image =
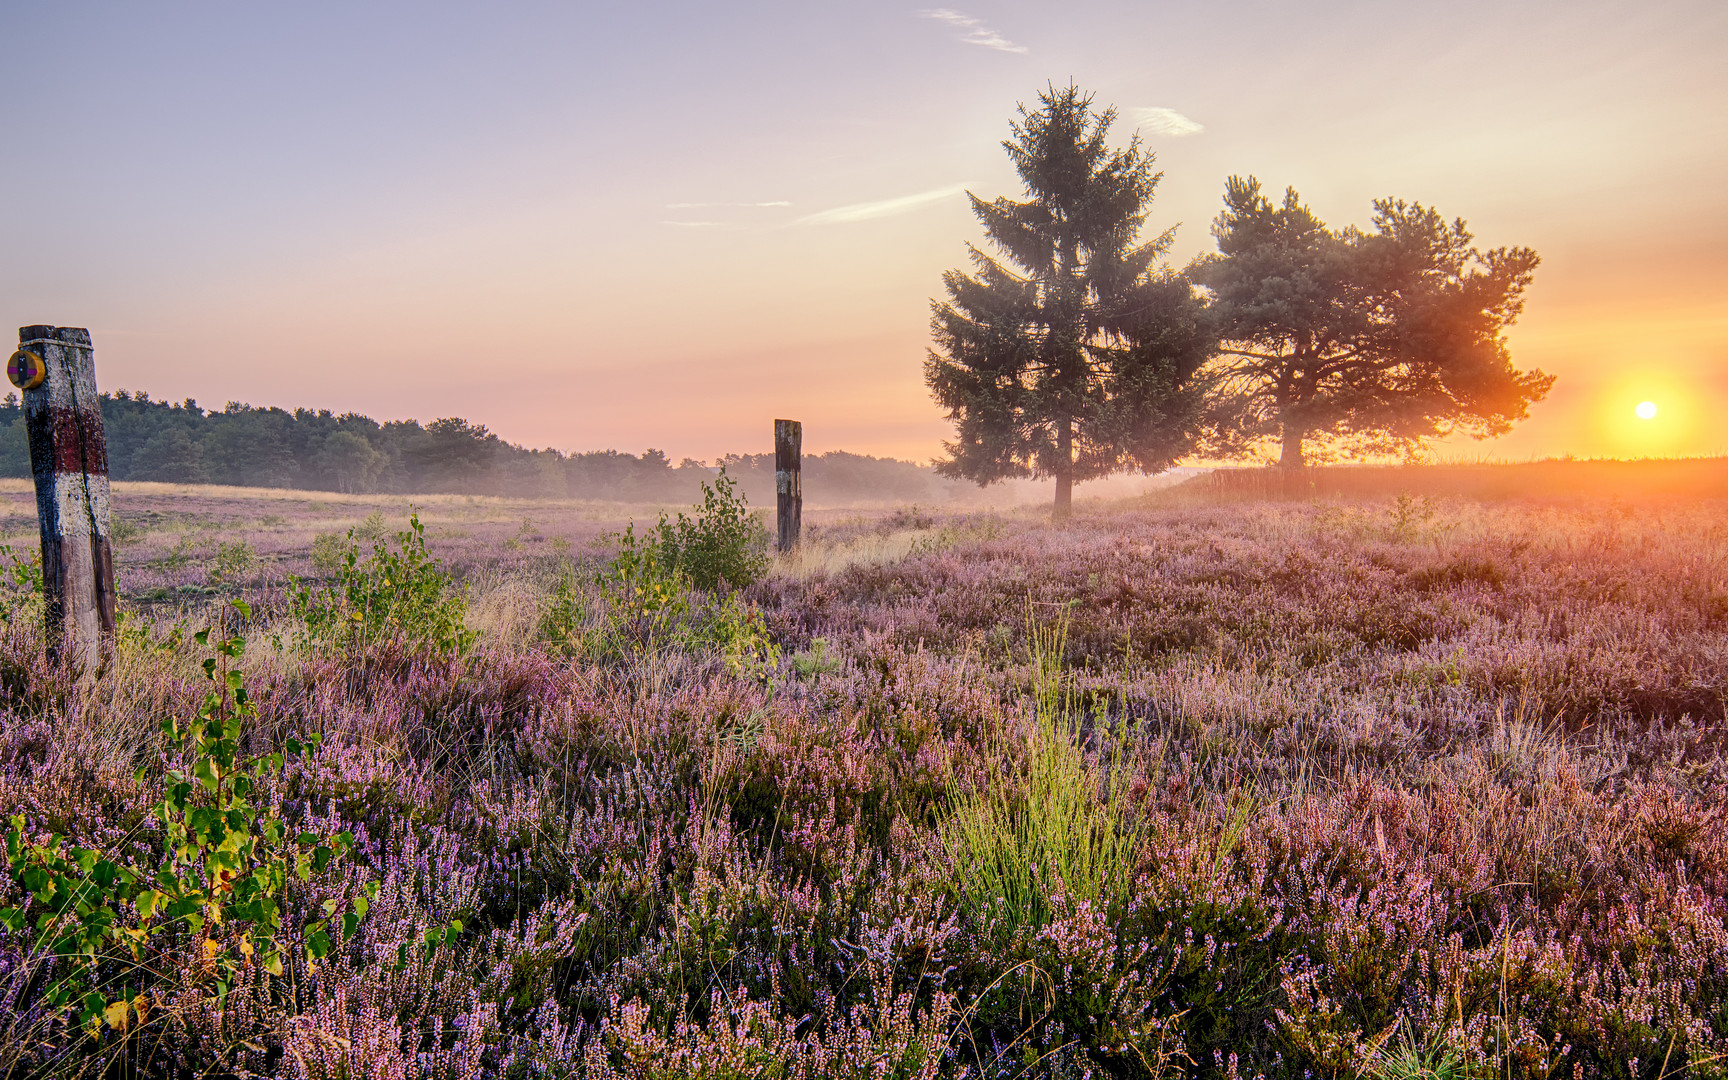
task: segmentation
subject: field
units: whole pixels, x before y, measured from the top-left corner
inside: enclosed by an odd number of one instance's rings
[[[1728,1075],[1728,754],[1728,501],[1651,492],[1463,497],[1461,484],[1269,500],[1222,479],[1124,502],[1083,504],[1065,524],[1036,511],[814,511],[807,544],[743,589],[712,594],[620,571],[618,530],[653,522],[653,508],[447,496],[414,498],[429,560],[415,562],[406,498],[121,484],[115,493],[118,585],[127,618],[114,664],[92,683],[48,663],[26,566],[15,571],[0,639],[0,809],[22,818],[10,854],[19,867],[53,835],[96,854],[55,872],[84,884],[104,865],[208,871],[216,855],[177,856],[172,772],[310,838],[327,854],[267,887],[283,915],[272,935],[208,915],[240,881],[211,871],[199,919],[166,919],[132,897],[57,914],[6,874],[0,904],[30,915],[0,930],[0,1056],[12,1075],[391,1077],[1660,1077]],[[196,717],[210,684],[200,663],[231,633],[247,703],[217,693],[216,718],[237,714],[234,763],[200,773],[164,719]],[[33,496],[13,482],[0,523],[17,553],[33,546]],[[73,917],[114,929],[82,953],[44,944]],[[314,737],[303,754],[244,765]]]

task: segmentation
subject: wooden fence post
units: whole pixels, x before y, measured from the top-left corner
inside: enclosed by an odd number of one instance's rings
[[[90,335],[86,329],[38,325],[19,328],[20,346],[8,362],[8,378],[21,390],[39,513],[49,657],[57,660],[64,650],[81,661],[81,678],[93,678],[115,634],[115,594],[110,529],[110,491],[104,431],[97,391]]]
[[[778,551],[791,552],[799,542],[801,530],[801,421],[775,419],[775,447],[778,541]]]

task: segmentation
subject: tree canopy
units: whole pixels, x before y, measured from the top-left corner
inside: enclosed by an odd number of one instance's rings
[[[382,423],[355,413],[336,415],[327,410],[266,408],[231,402],[220,411],[205,410],[192,400],[175,403],[154,399],[143,391],[100,394],[110,473],[115,480],[141,480],[359,492],[448,492],[686,502],[712,474],[698,462],[673,463],[657,449],[637,456],[612,450],[567,454],[549,449],[529,449],[501,440],[484,426],[449,417],[423,425],[413,420]],[[0,399],[0,476],[30,476],[30,462],[25,423],[16,393]]]
[[[1305,464],[1309,445],[1364,452],[1414,451],[1431,439],[1462,431],[1481,438],[1506,432],[1552,386],[1552,376],[1515,370],[1502,331],[1516,319],[1539,258],[1530,248],[1477,249],[1462,219],[1448,223],[1434,209],[1392,198],[1374,202],[1371,231],[1328,229],[1290,189],[1279,206],[1262,195],[1258,179],[1231,177],[1213,231],[1220,251],[1197,268],[1195,278],[1212,291],[1211,310],[1224,345],[1214,366],[1231,420],[1226,426],[1239,450],[1276,439],[1284,467]]]
[[[1070,86],[1041,93],[1036,111],[1022,106],[1004,146],[1026,188],[1025,200],[968,198],[1000,260],[969,244],[973,271],[952,270],[943,276],[948,300],[932,302],[935,348],[927,354],[926,380],[958,431],[937,470],[982,484],[1018,476],[1055,477],[1057,514],[1069,512],[1073,482],[1128,469],[1159,472],[1189,450],[1198,434],[1205,396],[1199,375],[1214,342],[1207,334],[1204,309],[1186,279],[1160,265],[1175,230],[1140,237],[1159,178],[1136,134],[1123,149],[1111,149],[1107,139],[1116,111],[1094,109],[1092,96]]]

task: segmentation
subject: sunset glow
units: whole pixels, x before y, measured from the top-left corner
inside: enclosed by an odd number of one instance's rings
[[[360,411],[381,419],[463,415],[518,443],[574,449],[661,447],[674,458],[762,449],[773,416],[802,417],[808,446],[930,459],[952,433],[922,381],[931,299],[981,236],[964,195],[1018,195],[1001,143],[1016,104],[1070,78],[1118,109],[1117,138],[1140,131],[1165,174],[1147,226],[1177,229],[1173,263],[1207,253],[1226,175],[1255,173],[1273,194],[1292,184],[1328,223],[1366,225],[1371,199],[1399,195],[1466,219],[1483,246],[1531,245],[1544,259],[1510,339],[1515,364],[1559,376],[1554,392],[1505,438],[1440,444],[1436,459],[1728,452],[1721,426],[1689,419],[1728,412],[1728,137],[1717,103],[1728,99],[1728,8],[1700,1],[1466,3],[1324,8],[1002,3],[986,9],[660,5],[506,9],[480,5],[273,6],[160,11],[129,5],[9,5],[0,16],[7,42],[78,42],[78,77],[65,77],[56,48],[20,48],[0,122],[14,148],[55,132],[55,150],[0,171],[0,292],[10,322],[88,326],[96,337],[100,383],[218,407],[227,400]],[[1621,376],[1632,356],[1672,385],[1628,391]],[[1652,423],[1630,411],[1645,399],[1662,403]]]

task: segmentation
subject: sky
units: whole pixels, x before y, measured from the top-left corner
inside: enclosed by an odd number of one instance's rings
[[[977,3],[955,8],[879,3],[323,3],[104,4],[10,0],[0,10],[8,61],[0,102],[0,320],[90,327],[103,389],[146,389],[158,398],[324,408],[388,419],[464,416],[519,444],[568,450],[661,448],[675,459],[769,450],[774,417],[803,419],[806,447],[930,460],[952,430],[922,382],[931,299],[981,234],[963,195],[1021,195],[1001,145],[1018,105],[1070,80],[1119,110],[1118,139],[1138,130],[1164,172],[1148,225],[1178,225],[1175,265],[1207,252],[1226,177],[1256,174],[1273,193],[1292,185],[1329,225],[1366,224],[1374,197],[1403,196],[1467,220],[1482,246],[1531,245],[1544,259],[1510,340],[1515,364],[1557,375],[1555,389],[1510,436],[1438,446],[1437,459],[1728,454],[1728,6],[1716,0],[1111,3]]]

